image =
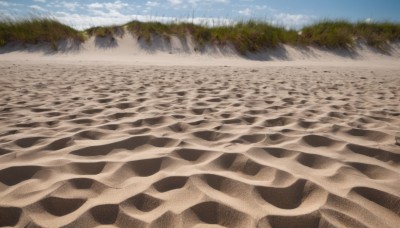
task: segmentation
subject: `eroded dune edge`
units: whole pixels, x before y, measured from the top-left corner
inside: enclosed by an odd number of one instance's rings
[[[400,125],[400,82],[399,71],[394,69],[308,66],[242,68],[238,67],[195,67],[129,66],[17,64],[2,62],[0,69],[0,226],[85,227],[99,225],[112,225],[120,227],[189,227],[214,224],[227,227],[397,227],[400,222],[400,147],[396,140]]]

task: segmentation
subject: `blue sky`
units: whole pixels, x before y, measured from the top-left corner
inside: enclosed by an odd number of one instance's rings
[[[293,28],[300,28],[304,25],[323,19],[345,19],[353,21],[364,20],[380,21],[385,20],[400,22],[400,0],[262,0],[162,0],[87,0],[83,1],[51,0],[0,0],[0,16],[5,17],[24,17],[32,15],[40,15],[53,17],[76,28],[81,29],[99,25],[121,24],[134,19],[146,21],[151,20],[165,21],[184,20],[192,20],[196,23],[205,23],[212,25],[253,18],[265,20],[280,25]]]

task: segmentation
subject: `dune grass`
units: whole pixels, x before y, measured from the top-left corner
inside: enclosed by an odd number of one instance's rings
[[[244,54],[247,52],[258,52],[263,50],[263,49],[276,47],[281,44],[297,44],[299,40],[298,38],[297,31],[293,30],[287,30],[281,27],[273,26],[267,23],[255,21],[250,21],[246,22],[241,22],[231,26],[226,26],[207,28],[194,33],[194,37],[196,41],[202,44],[208,43],[210,41],[215,44],[223,45],[232,44],[239,53]]]
[[[90,36],[95,36],[103,38],[109,36],[113,36],[118,33],[122,33],[121,31],[123,30],[122,26],[96,26],[98,27],[93,27],[85,30],[85,34],[86,33]]]
[[[169,40],[172,35],[181,38],[190,36],[200,49],[208,45],[231,45],[241,54],[252,52],[258,52],[268,48],[273,48],[283,44],[287,44],[296,46],[309,45],[331,49],[339,48],[350,49],[354,47],[357,40],[363,40],[369,45],[383,51],[387,50],[389,42],[400,41],[400,24],[387,22],[371,23],[362,22],[352,23],[343,20],[331,21],[322,21],[305,27],[298,31],[272,25],[266,22],[253,20],[226,25],[212,27],[204,25],[198,25],[191,23],[169,23],[132,21],[124,25],[95,27],[82,31],[78,31],[55,20],[49,19],[32,19],[19,21],[0,21],[0,47],[12,42],[36,44],[40,42],[49,42],[54,46],[59,40],[72,39],[82,42],[89,36],[103,37],[121,35],[125,29],[135,35],[138,39],[142,39],[150,44],[156,36]]]
[[[83,33],[76,30],[55,20],[49,19],[26,19],[28,20],[14,21],[0,21],[0,46],[3,46],[9,43],[14,42],[27,43],[32,44],[36,44],[40,42],[46,42],[50,43],[55,50],[57,47],[57,42],[64,39],[73,39],[82,42],[85,40]]]
[[[124,25],[128,30],[140,39],[144,39],[147,43],[151,43],[153,37],[159,37],[168,39],[173,35],[181,38],[190,35],[200,48],[207,44],[216,45],[231,45],[241,54],[245,54],[249,52],[258,52],[268,48],[273,48],[283,44],[287,44],[297,46],[309,46],[309,45],[331,49],[341,48],[344,49],[353,49],[358,39],[364,41],[370,46],[385,52],[387,51],[389,42],[400,41],[400,24],[385,22],[368,23],[364,22],[352,23],[343,20],[331,21],[322,21],[305,27],[299,31],[294,30],[272,25],[265,22],[251,20],[230,25],[210,27],[191,23],[175,23],[165,24],[158,22],[145,22],[133,21]]]
[[[400,24],[390,23],[391,22],[371,23],[364,22],[352,23],[345,21],[324,21],[305,27],[302,30],[301,36],[306,44],[329,48],[353,48],[357,39],[365,41],[368,45],[383,51],[387,50],[389,42],[400,41]]]
[[[287,30],[281,27],[273,26],[267,23],[250,20],[246,22],[240,22],[233,25],[210,27],[200,25],[196,25],[192,23],[178,23],[164,24],[157,22],[145,22],[133,21],[126,24],[129,31],[136,35],[139,39],[143,39],[150,44],[152,37],[158,36],[168,39],[172,35],[180,37],[184,37],[189,34],[195,42],[201,47],[203,47],[207,44],[224,45],[232,44],[240,54],[244,54],[247,52],[256,52],[269,47],[276,47],[280,44],[286,43],[291,44],[296,44],[300,40],[296,30]]]

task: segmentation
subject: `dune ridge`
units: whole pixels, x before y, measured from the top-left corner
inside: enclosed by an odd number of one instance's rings
[[[400,125],[400,79],[396,68],[301,66],[247,68],[243,67],[147,66],[118,65],[112,66],[14,63],[0,62],[0,222],[0,226],[35,227],[83,227],[105,225],[117,227],[199,227],[206,226],[223,227],[397,227],[400,221],[400,148],[396,140]]]
[[[198,62],[207,62],[207,65],[219,65],[248,66],[249,64],[258,65],[270,62],[302,61],[327,62],[335,61],[346,62],[360,61],[389,62],[393,65],[400,59],[400,43],[396,41],[386,43],[385,51],[370,46],[362,39],[354,39],[354,45],[350,48],[339,47],[331,48],[313,45],[293,45],[282,43],[278,45],[254,51],[240,52],[233,46],[229,44],[221,45],[209,43],[203,45],[201,49],[192,37],[188,35],[183,37],[172,35],[167,39],[161,36],[152,35],[151,42],[140,39],[138,35],[132,35],[127,30],[118,35],[92,36],[84,42],[78,42],[71,39],[57,41],[57,51],[51,44],[44,42],[39,42],[35,44],[13,42],[0,48],[0,61],[10,61],[14,62],[22,60],[33,62],[39,61],[43,63],[54,62],[61,63],[70,62],[77,64],[84,62],[101,62],[105,64],[113,64],[160,65],[190,65],[194,65]]]

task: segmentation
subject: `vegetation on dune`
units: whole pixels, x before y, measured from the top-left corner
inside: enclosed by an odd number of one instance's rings
[[[287,30],[280,27],[276,27],[264,22],[252,21],[242,22],[232,25],[212,27],[208,27],[189,23],[180,23],[164,24],[157,22],[146,22],[132,21],[126,25],[129,31],[136,35],[139,39],[143,39],[150,44],[152,37],[157,36],[167,38],[167,39],[172,35],[180,37],[184,37],[189,34],[197,44],[201,46],[208,44],[225,45],[230,44],[234,46],[238,52],[244,54],[247,52],[256,52],[269,47],[275,47],[283,43],[295,44],[299,41],[297,33],[295,30]]]
[[[137,39],[143,39],[147,42],[150,43],[152,39],[153,36],[159,36],[168,39],[170,35],[176,35],[180,37],[181,37],[185,36],[186,30],[185,31],[186,24],[182,23],[178,24],[165,24],[158,22],[145,22],[134,21],[127,23],[125,26],[127,27],[128,31],[134,34],[139,38]]]
[[[383,50],[387,49],[387,42],[392,42],[400,40],[400,24],[395,24],[387,22],[383,23],[368,23],[362,22],[364,23],[358,23],[355,25],[356,35],[366,40],[367,44],[376,48]]]
[[[133,21],[121,26],[106,26],[90,28],[84,31],[78,31],[57,21],[50,19],[29,19],[31,20],[13,21],[0,21],[0,47],[12,42],[17,42],[35,44],[42,42],[48,42],[55,46],[58,40],[73,39],[83,42],[87,36],[105,37],[117,35],[122,36],[125,29],[150,44],[156,36],[168,40],[173,36],[184,38],[189,35],[200,48],[208,44],[213,45],[232,45],[240,54],[245,54],[249,52],[258,52],[268,48],[273,48],[283,44],[288,44],[297,46],[302,45],[310,45],[332,49],[337,48],[352,49],[355,45],[357,40],[363,40],[369,45],[383,51],[387,50],[389,42],[400,41],[400,24],[386,22],[378,23],[369,23],[365,22],[353,23],[346,21],[323,21],[304,27],[301,31],[286,29],[282,27],[275,26],[265,22],[251,20],[244,22],[240,22],[230,25],[218,26],[212,27],[190,23],[171,23],[167,24],[158,22],[145,22]]]
[[[240,54],[244,54],[247,52],[257,52],[267,48],[271,48],[276,47],[281,44],[297,44],[298,40],[298,36],[296,30],[287,30],[283,28],[273,26],[267,23],[254,21],[250,21],[246,22],[241,22],[231,26],[214,27],[205,29],[193,34],[196,41],[202,44],[210,42],[221,45],[232,44]]]
[[[116,34],[122,30],[122,27],[120,26],[101,26],[103,27],[98,26],[97,27],[93,27],[86,30],[84,31],[90,36],[95,36],[103,38],[108,36],[112,36]]]
[[[352,47],[353,43],[351,34],[353,25],[349,23],[344,21],[339,21],[333,22],[325,21],[327,22],[322,22],[309,26],[303,28],[301,35],[307,44],[313,44],[321,47],[332,48],[345,48]]]
[[[355,44],[355,39],[360,39],[366,41],[367,44],[383,51],[387,49],[388,42],[400,41],[400,24],[396,24],[387,22],[379,23],[373,23],[361,22],[353,24],[346,21],[323,21],[303,28],[301,36],[306,43],[328,48],[352,48]]]
[[[55,50],[57,47],[57,42],[64,39],[73,39],[83,43],[84,37],[83,33],[76,30],[55,20],[49,19],[26,19],[28,20],[14,21],[0,21],[0,46],[3,46],[11,42],[19,42],[23,43],[36,44],[40,42],[50,42]]]
[[[400,24],[387,22],[379,23],[369,23],[365,22],[353,23],[345,21],[324,21],[305,27],[299,32],[292,29],[286,29],[282,27],[275,26],[265,22],[251,20],[246,22],[241,22],[231,25],[210,27],[188,23],[177,23],[165,24],[158,22],[145,22],[133,21],[126,24],[125,27],[140,39],[144,39],[147,43],[151,43],[153,37],[161,37],[167,39],[172,35],[180,37],[184,37],[189,34],[195,42],[201,47],[207,44],[220,45],[232,45],[239,53],[244,54],[248,52],[257,52],[267,48],[271,48],[276,47],[282,44],[298,45],[312,45],[332,49],[337,48],[350,49],[354,47],[356,39],[364,40],[369,45],[382,51],[386,51],[388,47],[388,42],[400,41]]]

